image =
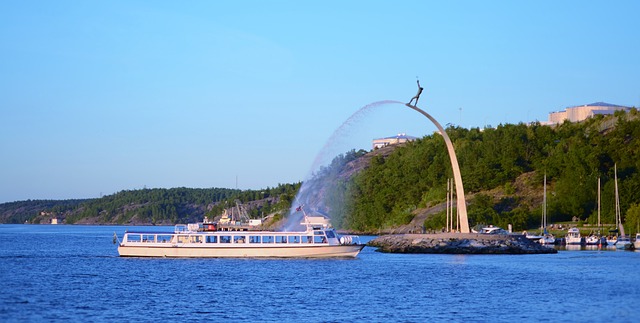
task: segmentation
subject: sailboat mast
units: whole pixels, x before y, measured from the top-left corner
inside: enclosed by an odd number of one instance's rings
[[[547,221],[546,208],[546,172],[544,175],[544,181],[543,198],[542,223],[542,227],[543,233],[546,232]]]
[[[617,178],[617,164],[614,164],[614,177],[615,197],[615,207],[616,225],[619,229],[620,225],[620,220],[619,199],[618,187]]]
[[[618,165],[614,164],[615,187],[616,209],[616,218],[620,236],[624,237],[626,236],[622,222],[620,209],[619,196],[618,186],[617,179],[617,166]]]
[[[449,218],[450,210],[449,212],[450,202],[450,180],[448,177],[447,181],[446,206],[446,232],[450,232],[449,225]]]
[[[601,191],[601,186],[600,177],[598,177],[598,183],[597,187],[598,191],[598,198],[597,202],[598,206],[597,210],[598,214],[598,227],[600,231],[601,223],[601,212],[600,214],[601,208],[601,194],[600,189]]]

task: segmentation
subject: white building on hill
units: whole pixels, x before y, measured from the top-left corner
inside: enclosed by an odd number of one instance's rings
[[[374,139],[372,143],[372,148],[375,149],[384,147],[390,145],[408,142],[409,141],[413,141],[417,139],[417,137],[409,136],[404,133],[402,133],[395,136],[388,137],[382,138]]]
[[[598,102],[580,106],[568,107],[563,111],[551,112],[549,115],[549,121],[544,123],[550,125],[563,123],[566,119],[572,122],[578,122],[597,115],[611,115],[615,113],[615,111],[623,110],[627,113],[631,108],[629,107],[616,105],[603,102]]]

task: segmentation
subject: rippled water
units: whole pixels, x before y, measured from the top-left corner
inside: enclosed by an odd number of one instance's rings
[[[416,322],[441,321],[604,321],[631,322],[640,317],[640,252],[587,250],[565,251],[550,255],[487,256],[382,254],[367,246],[356,259],[294,260],[222,259],[159,259],[119,258],[111,236],[135,227],[23,225],[0,225],[0,278],[3,284],[0,299],[0,321],[106,321],[205,320],[285,322],[368,321]]]

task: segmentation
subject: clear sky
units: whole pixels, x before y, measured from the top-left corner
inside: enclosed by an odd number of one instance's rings
[[[184,187],[257,189],[305,180],[317,155],[340,126],[362,107],[381,100],[408,101],[417,92],[416,76],[425,89],[418,104],[445,125],[450,123],[467,127],[546,120],[549,112],[598,101],[630,106],[640,106],[640,1],[118,1],[57,1],[0,0],[0,203],[28,199],[60,199],[97,197],[127,189]],[[403,133],[421,137],[436,130],[422,115],[400,105],[381,105],[367,117],[357,119],[342,132],[340,149],[371,148],[371,139]]]

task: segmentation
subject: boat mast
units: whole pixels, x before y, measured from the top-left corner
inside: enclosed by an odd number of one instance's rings
[[[598,177],[598,186],[597,184],[598,193],[597,197],[599,198],[597,200],[598,206],[597,210],[598,214],[598,229],[600,232],[601,228],[601,212],[600,214],[601,208],[601,194],[600,189],[601,191],[601,186],[600,177]]]
[[[619,235],[621,236],[625,236],[624,232],[624,228],[622,225],[622,219],[620,216],[620,198],[618,194],[618,169],[617,164],[613,164],[613,175],[615,179],[616,197],[616,224],[618,225]]]
[[[449,196],[450,198],[450,180],[448,177],[447,182],[447,191],[446,196],[447,194],[446,201],[446,232],[450,232],[449,228],[449,224],[450,222],[449,218],[450,210],[449,212],[450,201]]]
[[[546,221],[547,223],[546,214],[546,172],[544,175],[544,182],[543,197],[543,201],[542,220],[542,228],[543,234],[546,234]]]

